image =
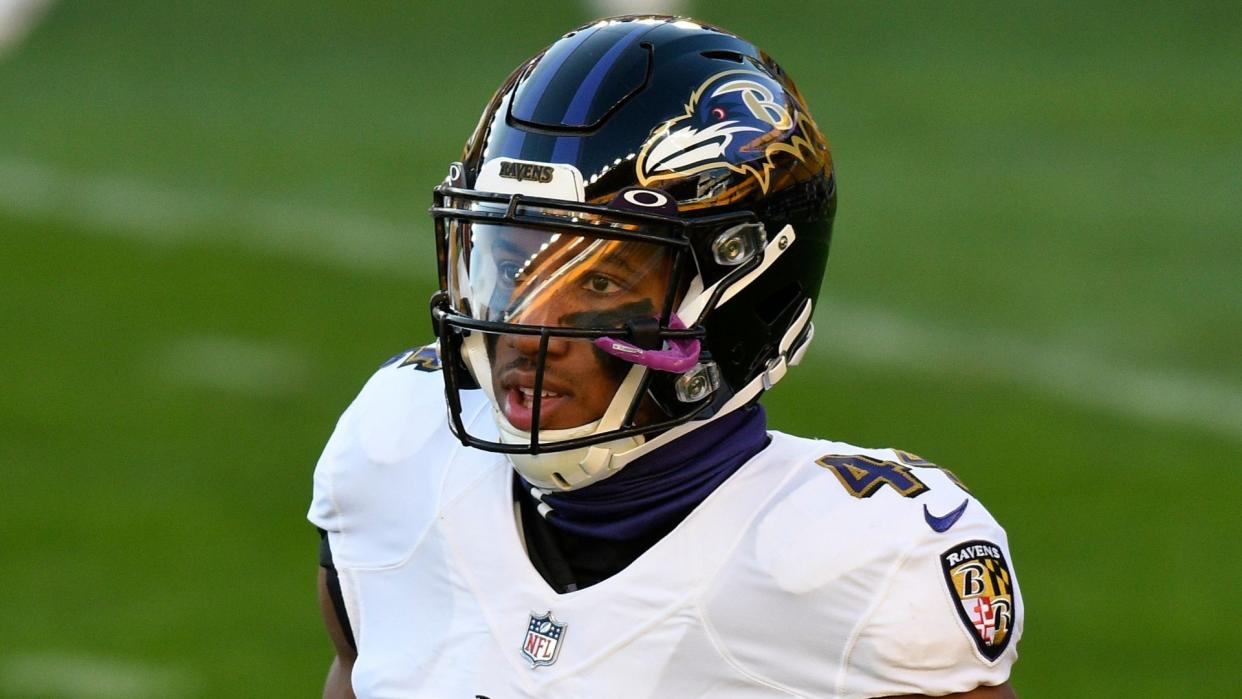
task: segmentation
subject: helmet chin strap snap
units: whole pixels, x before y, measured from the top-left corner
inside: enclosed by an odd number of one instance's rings
[[[678,338],[670,339],[667,343],[667,347],[662,349],[645,349],[640,345],[656,343],[644,341],[644,335],[651,335],[636,323],[633,332],[635,343],[629,342],[611,337],[600,337],[592,343],[603,352],[627,362],[643,366],[654,370],[672,373],[683,373],[693,368],[699,361],[701,344],[698,339],[688,338],[682,339]],[[681,330],[687,327],[675,314],[670,319],[668,327],[674,330]]]

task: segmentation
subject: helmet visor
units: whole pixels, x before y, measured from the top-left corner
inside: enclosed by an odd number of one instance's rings
[[[477,220],[448,219],[446,229],[448,245],[447,280],[451,303],[459,312],[477,320],[544,328],[616,329],[635,319],[666,316],[677,290],[672,285],[679,248],[645,239],[606,237],[574,229],[532,227],[509,223],[489,223]]]

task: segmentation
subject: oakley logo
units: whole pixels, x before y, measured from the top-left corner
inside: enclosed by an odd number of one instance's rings
[[[631,204],[642,207],[651,208],[663,207],[669,203],[669,197],[661,191],[637,189],[627,191],[622,195],[625,200]]]
[[[502,178],[524,181],[528,180],[543,183],[547,183],[552,181],[554,171],[551,166],[507,161],[501,161],[499,173]]]

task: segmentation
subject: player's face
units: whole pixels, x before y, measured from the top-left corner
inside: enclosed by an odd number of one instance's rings
[[[631,319],[657,317],[663,309],[672,268],[667,249],[654,244],[603,239],[526,229],[475,226],[471,279],[485,279],[486,297],[488,308],[475,311],[512,324],[574,328],[621,328]],[[562,429],[580,426],[602,417],[630,366],[597,350],[588,339],[549,337],[545,359],[539,418],[540,429]],[[508,334],[489,337],[492,388],[500,408],[514,428],[530,431],[534,418],[534,390],[540,346],[540,336]],[[483,274],[484,269],[494,270],[494,275]],[[485,240],[490,233],[498,238]]]

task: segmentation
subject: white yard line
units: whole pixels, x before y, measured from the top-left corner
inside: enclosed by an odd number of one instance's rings
[[[359,213],[257,198],[242,200],[206,191],[182,191],[134,178],[78,174],[28,161],[0,159],[0,209],[35,218],[70,222],[92,232],[159,244],[222,242],[238,248],[308,260],[361,272],[413,276],[430,274],[412,267],[420,248],[411,238],[428,224],[420,220],[398,225]],[[1225,384],[1211,376],[1155,367],[1140,367],[1088,348],[1055,346],[1015,337],[948,327],[829,299],[821,311],[818,356],[830,362],[834,357],[939,376],[950,375],[1008,384],[1073,405],[1141,421],[1202,430],[1242,443],[1242,387]],[[200,374],[183,373],[181,380],[227,387],[290,386],[297,375],[276,380],[286,359],[273,359],[269,349],[239,351],[228,342],[190,340],[190,346],[170,349],[169,357],[199,355]]]
[[[906,371],[941,377],[949,376],[1007,384],[1069,404],[1145,422],[1189,428],[1214,433],[1242,443],[1242,388],[1205,376],[1182,371],[1149,368],[1128,364],[1124,358],[1106,356],[1086,348],[1035,343],[1016,337],[987,332],[967,331],[921,322],[879,310],[830,301],[821,309],[823,345],[818,356],[822,362],[839,357],[858,363],[890,366]]]
[[[51,0],[0,0],[0,57],[16,49],[42,18],[52,3]]]
[[[273,395],[291,393],[308,384],[309,369],[307,358],[290,348],[233,337],[203,335],[180,338],[165,348],[155,364],[158,374],[172,383],[250,395]]]
[[[606,17],[630,14],[662,14],[683,15],[692,14],[689,10],[690,0],[586,0],[584,4],[589,13],[597,17]]]
[[[26,160],[0,157],[0,209],[34,218],[66,222],[87,227],[91,232],[159,244],[219,242],[366,272],[410,272],[409,259],[416,246],[411,236],[416,224],[404,227],[364,215],[299,203],[227,195],[218,192],[177,189],[140,179],[113,175],[78,173]]]
[[[66,653],[17,653],[5,655],[0,661],[0,693],[15,696],[61,697],[69,699],[168,699],[190,695],[195,683],[187,673],[169,667]]]

